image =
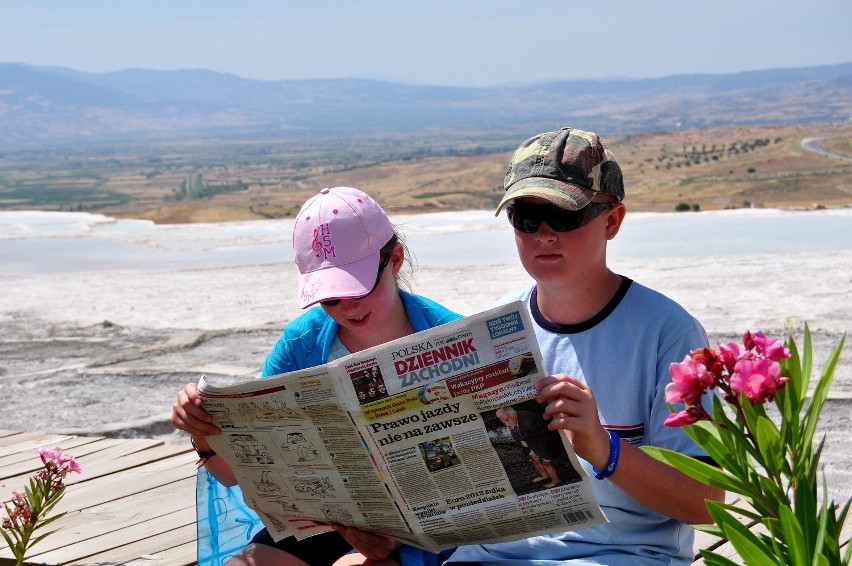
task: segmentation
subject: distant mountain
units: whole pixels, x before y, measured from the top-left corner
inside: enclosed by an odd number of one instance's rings
[[[532,131],[566,125],[581,125],[606,133],[731,125],[848,121],[852,115],[852,63],[795,69],[777,69],[717,75],[681,75],[652,79],[614,79],[559,81],[530,85],[508,85],[486,88],[447,87],[402,84],[364,79],[261,81],[205,70],[157,71],[134,69],[108,73],[87,73],[65,68],[0,63],[0,148],[86,141],[227,137],[235,139],[288,136],[351,136],[390,133],[409,135],[422,131],[441,132]]]

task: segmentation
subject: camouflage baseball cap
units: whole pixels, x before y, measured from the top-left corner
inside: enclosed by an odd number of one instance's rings
[[[505,195],[499,204],[495,215],[499,213],[506,204],[516,198],[529,197],[542,198],[564,209],[578,210],[586,206],[599,193],[612,195],[620,202],[624,197],[622,173],[612,153],[597,134],[572,128],[564,128],[558,131],[543,133],[529,139],[519,146],[508,165],[504,181]]]

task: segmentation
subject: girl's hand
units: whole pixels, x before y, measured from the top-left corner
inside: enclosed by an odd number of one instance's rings
[[[387,558],[401,543],[395,540],[385,536],[365,531],[352,527],[347,527],[342,525],[332,524],[333,529],[343,536],[357,551],[370,560],[381,560]]]
[[[201,407],[201,397],[195,383],[188,383],[178,394],[172,409],[171,423],[178,429],[182,430],[197,438],[220,434],[221,430],[212,423],[212,416]]]

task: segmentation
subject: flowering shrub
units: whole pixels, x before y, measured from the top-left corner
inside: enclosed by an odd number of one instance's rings
[[[24,493],[13,492],[12,500],[3,504],[8,515],[3,521],[0,531],[16,559],[18,566],[22,565],[26,554],[31,547],[55,531],[41,532],[36,536],[36,532],[64,515],[63,513],[49,517],[50,512],[63,497],[65,488],[64,479],[69,472],[81,473],[81,469],[73,456],[63,454],[61,448],[55,447],[50,449],[40,449],[36,451],[40,456],[43,466],[29,481]]]
[[[821,376],[814,386],[808,403],[812,364],[811,334],[806,324],[804,331],[804,348],[801,357],[792,337],[784,344],[759,332],[744,334],[742,346],[734,343],[692,351],[682,362],[670,364],[671,382],[666,389],[666,399],[673,411],[664,423],[670,426],[683,426],[686,433],[716,461],[718,468],[678,453],[654,447],[645,447],[646,452],[704,483],[739,495],[746,505],[707,501],[707,507],[716,524],[696,527],[729,540],[745,565],[849,564],[852,551],[849,544],[841,556],[841,530],[847,517],[850,501],[841,506],[828,499],[824,483],[820,502],[817,493],[819,462],[824,440],[814,447],[813,441],[820,413],[825,403],[845,338],[831,353]],[[700,550],[707,565],[735,565],[730,559],[706,550]],[[701,397],[710,388],[720,393],[714,397],[712,416],[701,406]],[[767,417],[766,402],[774,402],[780,416],[780,426]],[[763,528],[753,531],[744,526],[737,517],[744,517],[762,524]],[[682,404],[684,408],[676,412],[673,404]]]

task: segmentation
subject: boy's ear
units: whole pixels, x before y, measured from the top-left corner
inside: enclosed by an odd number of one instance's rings
[[[607,217],[606,220],[606,227],[605,231],[607,240],[612,240],[619,232],[626,213],[626,208],[623,203],[619,202],[606,212]]]

